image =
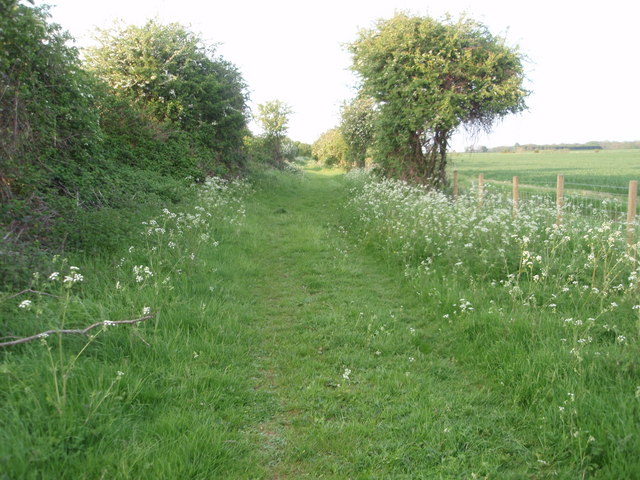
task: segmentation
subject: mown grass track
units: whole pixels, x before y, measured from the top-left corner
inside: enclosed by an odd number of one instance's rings
[[[308,172],[303,179],[274,178],[260,187],[248,210],[246,238],[249,256],[254,259],[251,318],[256,338],[262,339],[256,353],[259,371],[255,388],[268,393],[274,404],[273,414],[254,427],[262,439],[263,458],[270,478],[465,478],[533,473],[540,468],[534,457],[535,434],[525,414],[502,405],[498,391],[474,372],[463,371],[447,348],[450,336],[440,330],[442,314],[436,302],[419,295],[403,276],[402,268],[387,263],[377,253],[358,247],[342,228],[346,190],[341,176]]]

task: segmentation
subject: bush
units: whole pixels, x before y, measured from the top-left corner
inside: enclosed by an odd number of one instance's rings
[[[246,99],[244,82],[233,64],[212,55],[214,50],[202,44],[197,36],[177,24],[165,26],[150,22],[144,27],[128,27],[121,31],[103,32],[103,44],[91,54],[93,70],[84,70],[76,49],[68,46],[69,35],[50,22],[46,7],[33,8],[11,0],[0,0],[0,132],[0,228],[4,241],[0,255],[13,268],[0,268],[4,281],[12,284],[28,282],[27,272],[47,254],[69,248],[95,253],[104,249],[111,250],[126,237],[131,224],[145,205],[178,203],[185,194],[185,186],[194,181],[203,181],[206,176],[236,174],[244,168],[245,160],[242,139],[246,132]],[[130,59],[129,70],[114,66],[123,56]],[[140,41],[144,52],[138,55],[129,55]]]

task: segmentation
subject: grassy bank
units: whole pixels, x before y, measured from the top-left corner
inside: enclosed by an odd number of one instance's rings
[[[87,336],[51,334],[32,343],[3,349],[1,382],[0,475],[6,478],[210,478],[219,474],[239,478],[256,463],[250,435],[242,428],[260,413],[262,402],[250,383],[251,359],[249,352],[253,339],[243,326],[242,311],[234,307],[241,267],[235,255],[229,253],[245,212],[241,203],[244,187],[219,181],[210,183],[179,211],[158,211],[137,228],[138,234],[121,247],[121,254],[114,258],[91,257],[57,261],[52,270],[34,275],[32,290],[46,294],[27,292],[15,298],[5,294],[1,307],[3,336],[25,336],[50,329],[79,328],[98,322],[104,322]],[[149,318],[134,325],[108,324],[127,319]],[[249,413],[246,405],[258,405]]]

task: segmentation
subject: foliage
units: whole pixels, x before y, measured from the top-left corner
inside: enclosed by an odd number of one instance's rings
[[[93,80],[81,69],[77,51],[66,44],[70,37],[55,24],[48,23],[48,13],[46,7],[32,8],[13,2],[4,1],[2,5],[3,13],[0,17],[0,115],[0,190],[2,201],[7,202],[17,196],[25,199],[49,189],[55,189],[70,195],[75,189],[69,176],[79,168],[86,168],[93,160],[100,140],[99,119],[95,111],[92,95]]]
[[[266,136],[279,137],[284,137],[288,129],[289,117],[291,115],[292,111],[291,107],[279,100],[274,100],[258,105],[258,113],[257,118]]]
[[[91,69],[110,86],[115,95],[138,106],[141,115],[148,117],[146,122],[162,137],[174,138],[176,132],[187,132],[189,143],[194,151],[194,164],[204,173],[210,173],[217,163],[226,162],[229,167],[241,161],[242,138],[246,129],[246,118],[247,114],[245,84],[236,67],[222,58],[216,57],[214,48],[203,44],[199,37],[179,24],[162,25],[153,20],[142,26],[117,26],[109,30],[101,30],[97,36],[98,46],[87,50],[87,62]]]
[[[556,150],[617,150],[640,149],[640,141],[591,141],[586,143],[576,144],[527,144],[521,145],[517,143],[513,146],[501,146],[493,147],[487,150],[491,152],[516,152]]]
[[[303,158],[311,158],[313,154],[312,153],[312,146],[313,145],[298,141],[293,141],[293,143],[297,151],[297,156]]]
[[[375,101],[370,97],[358,96],[349,103],[345,103],[342,108],[341,113],[340,131],[347,147],[346,158],[347,163],[361,168],[365,166],[365,161],[367,157],[369,148],[373,140],[376,116]]]
[[[256,117],[263,131],[264,141],[267,147],[271,152],[271,163],[278,168],[284,168],[285,154],[283,150],[283,144],[288,128],[289,117],[293,113],[291,107],[285,103],[279,100],[274,100],[258,105],[258,113]]]
[[[465,18],[455,22],[448,19],[441,22],[428,17],[413,17],[398,12],[392,19],[379,21],[375,28],[361,31],[358,38],[349,48],[353,56],[352,68],[361,77],[363,94],[372,97],[376,102],[379,113],[375,141],[375,159],[387,173],[428,183],[438,188],[446,184],[446,154],[449,141],[454,131],[461,126],[473,129],[489,129],[495,121],[510,113],[522,112],[527,92],[522,88],[523,78],[522,60],[516,49],[508,48],[502,39],[494,36],[481,23]]]
[[[4,241],[0,253],[0,277],[5,285],[26,281],[24,272],[47,251],[72,247],[94,252],[114,247],[127,233],[128,223],[121,219],[136,215],[142,205],[157,202],[178,202],[185,193],[186,179],[240,171],[244,162],[242,138],[246,130],[246,95],[244,82],[233,64],[217,57],[188,30],[176,24],[161,26],[152,21],[143,27],[123,27],[101,33],[101,44],[90,52],[92,71],[84,69],[76,49],[68,45],[69,35],[50,22],[46,7],[34,8],[14,1],[3,0],[0,4],[0,230]]]
[[[68,46],[69,36],[56,25],[48,22],[49,15],[46,7],[35,8],[5,0],[0,5],[0,232],[3,238],[0,254],[0,285],[15,285],[25,280],[27,269],[47,261],[43,250],[64,244],[65,237],[54,237],[52,227],[57,224],[73,225],[74,211],[85,206],[94,206],[100,202],[99,192],[106,182],[100,157],[102,135],[94,94],[95,80],[81,68],[77,50]]]
[[[274,138],[263,135],[247,135],[244,140],[244,145],[246,154],[251,160],[257,164],[266,165],[273,165],[274,143]],[[311,158],[311,145],[292,140],[285,136],[280,141],[280,149],[283,162],[287,162],[292,163],[301,158]],[[284,164],[279,167],[284,167]]]
[[[314,158],[318,161],[330,166],[347,166],[347,156],[348,148],[340,129],[334,128],[325,132],[316,140],[312,146],[312,153]]]

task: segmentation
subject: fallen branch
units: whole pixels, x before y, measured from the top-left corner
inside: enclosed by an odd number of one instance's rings
[[[56,334],[74,334],[87,335],[88,332],[100,326],[104,326],[104,327],[117,325],[134,324],[145,321],[154,317],[156,315],[146,315],[136,319],[115,321],[101,321],[90,325],[82,329],[53,329],[34,335],[17,339],[12,341],[0,343],[0,347],[6,347],[26,343]]]
[[[9,299],[15,298],[23,294],[28,293],[32,293],[40,295],[53,297],[56,298],[64,298],[62,297],[45,292],[38,291],[31,289],[26,289],[19,292],[6,298]]]

